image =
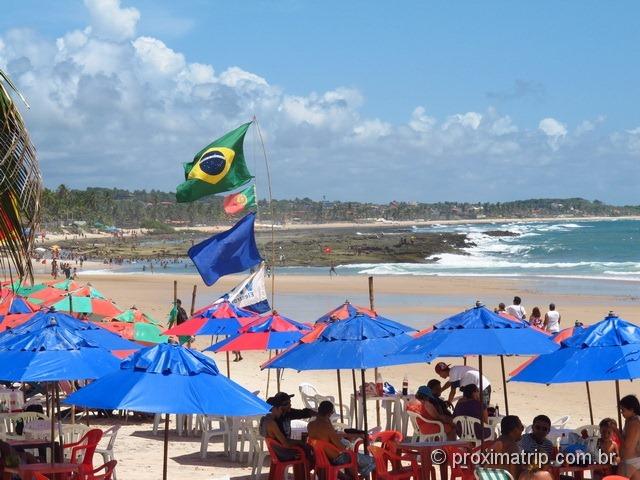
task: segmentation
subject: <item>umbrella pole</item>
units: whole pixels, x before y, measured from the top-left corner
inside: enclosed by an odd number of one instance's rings
[[[168,453],[168,448],[169,416],[170,416],[167,412],[165,415],[164,442],[163,466],[163,480],[167,480],[167,475]]]
[[[227,373],[227,377],[230,378],[231,378],[230,371],[230,355],[228,350],[224,353],[226,353],[226,359]]]
[[[504,360],[504,356],[500,355],[501,366],[504,396],[505,409],[506,415],[509,415],[509,410],[508,399],[507,388],[505,370]]]
[[[280,369],[277,368],[276,371],[276,376],[277,392],[279,392],[281,391],[280,378]],[[276,348],[276,355],[277,357],[279,352]]]
[[[619,406],[620,402],[620,394],[619,381],[615,379],[616,400],[616,407],[618,419],[618,423],[619,427],[622,427],[622,421],[621,414]]]
[[[271,370],[269,367],[267,370],[267,377],[266,394],[265,398],[268,398],[269,396],[270,377]],[[271,350],[269,350],[269,361],[271,358]]]
[[[341,377],[340,370],[338,369],[336,370],[337,374],[338,392],[339,403],[340,413],[340,419],[341,423],[344,423],[343,412],[342,404],[343,404],[342,396]]]
[[[61,412],[60,408],[59,385],[58,381],[55,384],[55,392],[56,402],[58,414],[58,436],[61,456],[59,461],[63,461],[63,444],[62,429],[60,425],[60,418]]]
[[[197,290],[197,285],[193,285],[193,289],[192,294],[190,309],[190,317],[193,316],[195,305]],[[191,349],[191,341],[190,341],[188,342],[187,343],[187,347]]]
[[[367,413],[366,402],[366,393],[365,382],[366,384],[365,375],[365,370],[361,369],[362,394],[362,399],[363,401],[362,406],[363,412],[364,438],[364,449],[367,453],[369,444],[368,425]]]
[[[373,276],[369,276],[368,279],[369,301],[371,310],[374,311],[374,280]],[[376,416],[377,424],[379,427],[381,423],[380,410],[380,402],[376,399]],[[374,383],[378,384],[377,383],[378,373],[378,368],[374,368]],[[366,452],[366,445],[365,450]]]
[[[594,421],[592,405],[590,390],[589,382],[585,382],[588,400],[589,411],[590,419],[590,424],[593,425]]]
[[[354,398],[354,411],[355,427],[357,430],[358,426],[358,407],[357,386],[356,381],[355,370],[352,369],[353,392]]]
[[[380,401],[376,400],[376,416],[377,426],[381,426],[380,407]],[[374,368],[374,384],[378,385],[377,384],[378,374],[378,368]]]
[[[479,355],[479,372],[480,376],[479,381],[481,402],[483,410],[481,414],[481,440],[480,438],[481,443],[480,448],[482,452],[484,441],[484,408],[486,408],[483,402],[483,388],[484,390],[483,381],[483,368],[482,355]]]
[[[55,412],[53,408],[53,393],[50,394],[51,402],[50,406],[51,406],[50,412],[51,426],[50,436],[51,442],[51,464],[55,463],[55,429],[54,425],[55,425],[54,421]],[[49,393],[50,389],[52,393],[53,389],[53,384],[47,384],[47,393]]]

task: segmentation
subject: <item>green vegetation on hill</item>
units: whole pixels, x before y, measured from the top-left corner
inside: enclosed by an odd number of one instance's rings
[[[561,199],[534,199],[508,202],[488,203],[444,202],[433,203],[393,202],[388,204],[330,201],[315,201],[308,198],[289,200],[274,200],[274,212],[276,223],[315,223],[349,221],[354,222],[383,218],[390,221],[413,220],[452,220],[459,219],[548,217],[617,216],[640,215],[640,206],[614,206],[579,198]],[[167,233],[172,226],[191,226],[216,224],[233,221],[222,210],[222,197],[210,196],[196,202],[184,204],[175,203],[175,193],[143,190],[130,191],[121,189],[91,188],[77,191],[61,185],[55,190],[46,189],[43,194],[43,222],[46,227],[54,229],[61,224],[69,225],[73,222],[84,222],[91,227],[99,224],[124,228],[135,228],[150,224],[157,233]],[[263,199],[259,204],[259,220],[265,222],[272,220],[266,203]]]

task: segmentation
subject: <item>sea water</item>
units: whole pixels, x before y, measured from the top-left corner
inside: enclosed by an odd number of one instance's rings
[[[390,263],[386,264],[361,264],[339,267],[344,273],[355,272],[359,274],[477,276],[512,276],[611,279],[640,281],[640,220],[635,220],[573,221],[510,223],[495,222],[480,224],[435,225],[427,227],[416,227],[406,232],[455,232],[467,234],[468,245],[461,254],[439,254],[427,258],[427,263],[419,264]],[[517,235],[511,236],[488,236],[489,231],[507,231]]]
[[[437,254],[425,258],[425,263],[364,263],[336,266],[339,275],[413,275],[530,277],[623,280],[640,282],[640,220],[623,220],[583,221],[572,219],[549,222],[496,222],[430,226],[395,229],[394,234],[409,236],[413,233],[426,232],[453,232],[467,234],[468,246],[459,254]],[[198,273],[190,260],[186,258],[162,267],[158,263],[154,263],[154,273],[189,274]],[[299,275],[328,275],[328,267],[291,267],[277,266],[278,274]],[[92,271],[83,273],[141,273],[144,264],[146,274],[151,274],[147,262],[127,264],[117,268]],[[493,236],[486,233],[492,231],[507,231],[515,236]]]

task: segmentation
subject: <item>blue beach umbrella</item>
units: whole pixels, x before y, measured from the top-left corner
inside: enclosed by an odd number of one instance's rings
[[[198,352],[173,344],[158,344],[158,345],[141,350],[122,362],[119,369],[102,377],[68,397],[65,403],[73,405],[110,410],[120,409],[154,413],[165,413],[165,441],[163,477],[166,480],[167,463],[168,417],[169,413],[239,416],[266,414],[270,407],[255,395],[221,374],[213,360]]]
[[[49,309],[36,312],[28,321],[12,329],[4,331],[0,335],[0,348],[6,344],[10,344],[14,341],[15,335],[32,332],[38,332],[55,321],[58,326],[75,333],[86,340],[107,350],[137,350],[142,347],[138,344],[127,340],[91,322],[80,320],[66,313],[53,311]]]
[[[622,319],[611,312],[602,321],[585,328],[561,342],[559,350],[537,357],[511,379],[511,381],[550,384],[559,383],[605,381],[614,381],[616,385],[616,395],[619,402],[619,381],[640,378],[640,327]],[[589,394],[590,412],[591,406]]]
[[[54,317],[40,324],[38,328],[18,333],[6,332],[0,336],[3,340],[0,344],[0,379],[8,381],[27,382],[54,382],[62,380],[92,379],[100,377],[107,371],[119,368],[119,360],[113,356],[109,350],[83,337],[76,331],[59,324]]]
[[[507,319],[486,308],[478,302],[475,307],[445,319],[435,325],[431,332],[414,339],[395,353],[399,355],[421,356],[423,361],[429,362],[438,357],[456,357],[472,355],[478,355],[480,372],[482,373],[482,355],[496,355],[501,357],[501,361],[505,402],[505,410],[508,415],[508,404],[503,355],[530,355],[548,353],[558,349],[558,345],[552,341],[551,336],[531,326],[526,322]]]
[[[96,379],[106,372],[118,368],[119,362],[107,349],[79,335],[78,331],[59,324],[57,318],[53,315],[29,328],[19,332],[7,331],[0,335],[3,340],[0,344],[0,379],[8,381],[31,382],[57,382],[63,380]],[[51,433],[52,453],[54,450],[54,416],[52,411],[51,420]]]
[[[323,317],[317,322],[313,332],[302,338],[298,343],[265,364],[261,368],[289,368],[297,370],[321,370],[360,369],[362,385],[365,383],[365,369],[418,362],[417,356],[393,355],[394,352],[412,340],[411,333],[416,330],[378,315],[374,311],[356,307],[350,309],[346,305],[331,312],[342,312],[324,319]],[[362,399],[365,428],[367,430],[366,399]]]

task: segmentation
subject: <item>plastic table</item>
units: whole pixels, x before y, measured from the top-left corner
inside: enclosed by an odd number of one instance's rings
[[[32,480],[36,472],[44,475],[61,474],[60,478],[68,477],[79,471],[80,464],[64,463],[42,463],[38,464],[31,464],[21,465],[17,467],[4,467],[4,480],[10,480],[12,475],[18,475],[21,480]]]

